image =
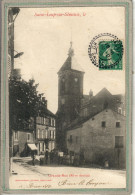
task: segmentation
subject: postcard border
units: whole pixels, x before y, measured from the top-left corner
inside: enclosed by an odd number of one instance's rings
[[[3,149],[2,154],[3,163],[2,161],[3,173],[2,177],[3,181],[2,186],[3,191],[10,192],[17,191],[15,190],[22,191],[30,191],[34,192],[40,191],[47,192],[51,191],[62,192],[68,191],[67,192],[73,191],[82,192],[97,192],[101,191],[104,192],[108,191],[112,192],[116,191],[123,192],[129,192],[131,187],[131,161],[130,163],[131,157],[131,122],[130,124],[131,118],[131,85],[131,67],[129,59],[129,54],[131,57],[132,53],[132,51],[130,55],[129,52],[129,42],[132,42],[129,40],[129,26],[131,29],[129,22],[129,6],[131,6],[131,1],[119,1],[114,2],[110,1],[111,2],[100,1],[96,2],[92,1],[83,2],[83,3],[78,1],[68,2],[63,2],[63,3],[59,1],[55,2],[28,2],[9,2],[3,1],[4,13],[4,51],[3,55],[4,54],[3,58],[4,64],[1,68],[1,78],[2,78],[1,82],[1,86],[3,94],[2,98],[3,106],[1,103],[1,115],[3,123],[1,121],[2,131],[3,129],[2,136],[2,145]],[[76,7],[85,6],[91,7],[93,4],[97,6],[123,6],[125,7],[126,23],[126,67],[125,65],[126,73],[126,108],[127,112],[126,121],[126,133],[127,131],[126,140],[126,174],[127,172],[126,181],[126,188],[112,188],[106,189],[108,188],[94,189],[41,189],[11,189],[7,188],[7,183],[5,182],[6,178],[6,174],[4,173],[7,173],[6,168],[6,154],[7,136],[6,132],[7,122],[7,118],[6,114],[7,108],[6,102],[7,102],[6,98],[7,92],[7,70],[6,66],[7,62],[7,11],[8,7],[26,7],[37,6],[42,7],[40,6],[58,7],[62,7],[67,6],[71,7],[74,6]],[[131,34],[130,34],[131,37],[133,35]]]

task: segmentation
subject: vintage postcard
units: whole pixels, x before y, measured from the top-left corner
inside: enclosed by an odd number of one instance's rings
[[[6,0],[1,3],[2,18],[1,47],[1,144],[2,151],[1,156],[1,184],[2,192],[15,194],[16,193],[59,193],[120,194],[130,194],[131,188],[131,97],[132,86],[131,84],[132,76],[132,2],[127,0],[115,1],[63,1],[63,3],[59,1],[14,1]]]

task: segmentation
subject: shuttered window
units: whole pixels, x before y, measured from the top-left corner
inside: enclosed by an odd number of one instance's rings
[[[123,148],[123,140],[124,140],[123,136],[115,136],[115,148]]]

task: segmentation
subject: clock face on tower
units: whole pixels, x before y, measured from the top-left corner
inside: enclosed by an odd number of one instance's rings
[[[74,79],[76,83],[78,82],[78,78],[77,77]]]
[[[62,78],[62,82],[65,82],[65,78]]]

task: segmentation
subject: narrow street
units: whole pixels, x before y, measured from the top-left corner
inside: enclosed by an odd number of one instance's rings
[[[45,166],[36,165],[34,166],[27,163],[32,159],[29,157],[25,158],[14,158],[12,168],[14,172],[10,176],[10,188],[12,189],[16,188],[17,189],[56,189],[63,188],[61,189],[68,188],[125,188],[126,186],[126,172],[122,170],[115,170],[103,169],[93,168],[75,167],[60,165],[62,166],[54,165],[43,165]]]

